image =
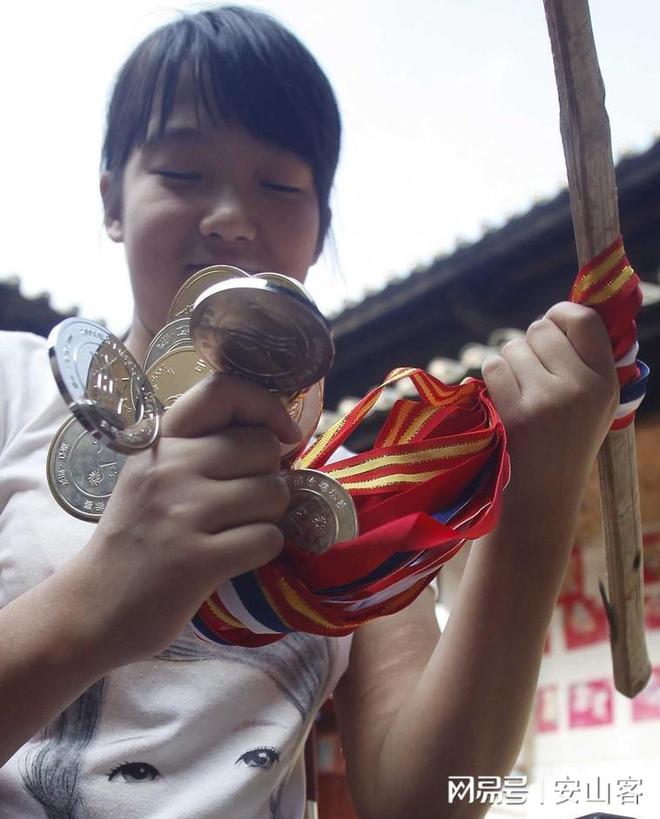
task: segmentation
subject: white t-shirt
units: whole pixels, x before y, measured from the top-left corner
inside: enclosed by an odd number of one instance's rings
[[[265,648],[243,648],[209,645],[187,632],[161,656],[116,670],[93,686],[0,768],[0,818],[47,817],[53,819],[153,817],[160,819],[263,819],[300,819],[303,813],[305,788],[302,748],[318,708],[333,690],[347,666],[351,638],[325,638],[295,633]],[[51,439],[69,415],[50,370],[45,339],[30,334],[0,332],[0,607],[50,575],[89,540],[95,526],[66,514],[51,496],[46,479],[46,458]]]

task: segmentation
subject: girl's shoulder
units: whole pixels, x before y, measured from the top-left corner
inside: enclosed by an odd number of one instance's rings
[[[30,407],[40,403],[53,391],[54,380],[50,368],[46,339],[32,333],[0,330],[0,446],[8,439]]]
[[[45,379],[53,380],[50,370],[46,339],[33,333],[12,331],[0,331],[0,396],[4,406],[39,391],[38,386],[43,384]]]
[[[41,365],[41,358],[46,355],[46,349],[47,343],[45,338],[29,332],[0,330],[0,373],[3,379],[12,379],[21,382],[29,372],[31,363],[37,360]]]

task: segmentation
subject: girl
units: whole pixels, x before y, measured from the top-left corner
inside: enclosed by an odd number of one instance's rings
[[[272,560],[284,545],[277,524],[289,500],[279,471],[280,442],[295,442],[298,432],[278,400],[260,387],[217,374],[188,391],[167,413],[158,446],[128,459],[106,511],[97,526],[64,517],[48,493],[44,465],[49,442],[67,414],[48,370],[45,342],[33,336],[3,334],[1,351],[0,622],[0,816],[116,816],[119,810],[153,817],[301,817],[304,794],[301,749],[314,712],[334,689],[353,797],[361,818],[481,816],[484,805],[447,802],[448,775],[505,775],[515,759],[527,719],[546,632],[574,535],[581,492],[617,405],[618,387],[609,341],[600,318],[591,310],[562,302],[484,367],[484,378],[508,432],[513,471],[497,530],[474,545],[450,622],[440,641],[431,594],[425,594],[403,612],[363,626],[351,640],[292,635],[264,649],[210,649],[192,640],[187,625],[202,601],[223,581]],[[273,269],[302,281],[321,250],[330,221],[328,198],[339,150],[339,119],[332,91],[314,59],[294,37],[266,15],[227,6],[185,17],[157,31],[139,45],[120,73],[109,108],[101,182],[108,236],[124,245],[136,305],[126,346],[141,361],[179,285],[197,269],[213,263],[233,264],[250,272]],[[174,665],[173,657],[211,661]]]

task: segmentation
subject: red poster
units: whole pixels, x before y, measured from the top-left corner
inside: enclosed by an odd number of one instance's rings
[[[660,588],[650,589],[646,588],[644,594],[644,599],[645,603],[644,607],[645,623],[647,628],[660,628]]]
[[[571,600],[567,600],[563,605],[563,624],[566,649],[573,649],[608,640],[608,623],[605,611],[600,601],[580,595]]]
[[[605,679],[574,684],[569,687],[569,728],[590,727],[611,724],[613,720],[613,689],[609,680]]]
[[[632,717],[633,721],[639,721],[656,720],[660,719],[660,667],[653,667],[651,677],[645,689],[635,696],[632,702]]]
[[[644,583],[660,583],[660,531],[654,531],[652,532],[647,532],[643,534],[644,566]]]
[[[534,712],[535,726],[536,732],[549,732],[558,730],[559,715],[558,694],[558,688],[556,684],[549,684],[538,687],[536,694]]]

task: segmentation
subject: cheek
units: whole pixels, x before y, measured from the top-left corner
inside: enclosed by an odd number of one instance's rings
[[[280,258],[285,268],[281,272],[300,280],[304,279],[308,269],[314,261],[318,242],[319,228],[319,216],[317,207],[303,209],[282,220],[277,229],[276,239],[277,245],[280,249]]]
[[[143,201],[133,207],[125,221],[124,246],[136,305],[149,325],[155,327],[163,322],[172,299],[182,280],[185,242],[190,233],[184,210],[174,202],[147,203]]]
[[[184,209],[175,200],[164,203],[152,204],[146,203],[134,208],[130,218],[126,220],[125,239],[129,256],[141,261],[168,259],[173,262],[172,253],[188,231]]]
[[[135,155],[127,165],[123,175],[121,216],[122,226],[122,239],[135,307],[149,328],[156,328],[164,321],[171,301],[182,279],[182,261],[185,255],[185,237],[191,230],[186,223],[187,217],[179,197],[173,196],[141,164],[139,155]]]

